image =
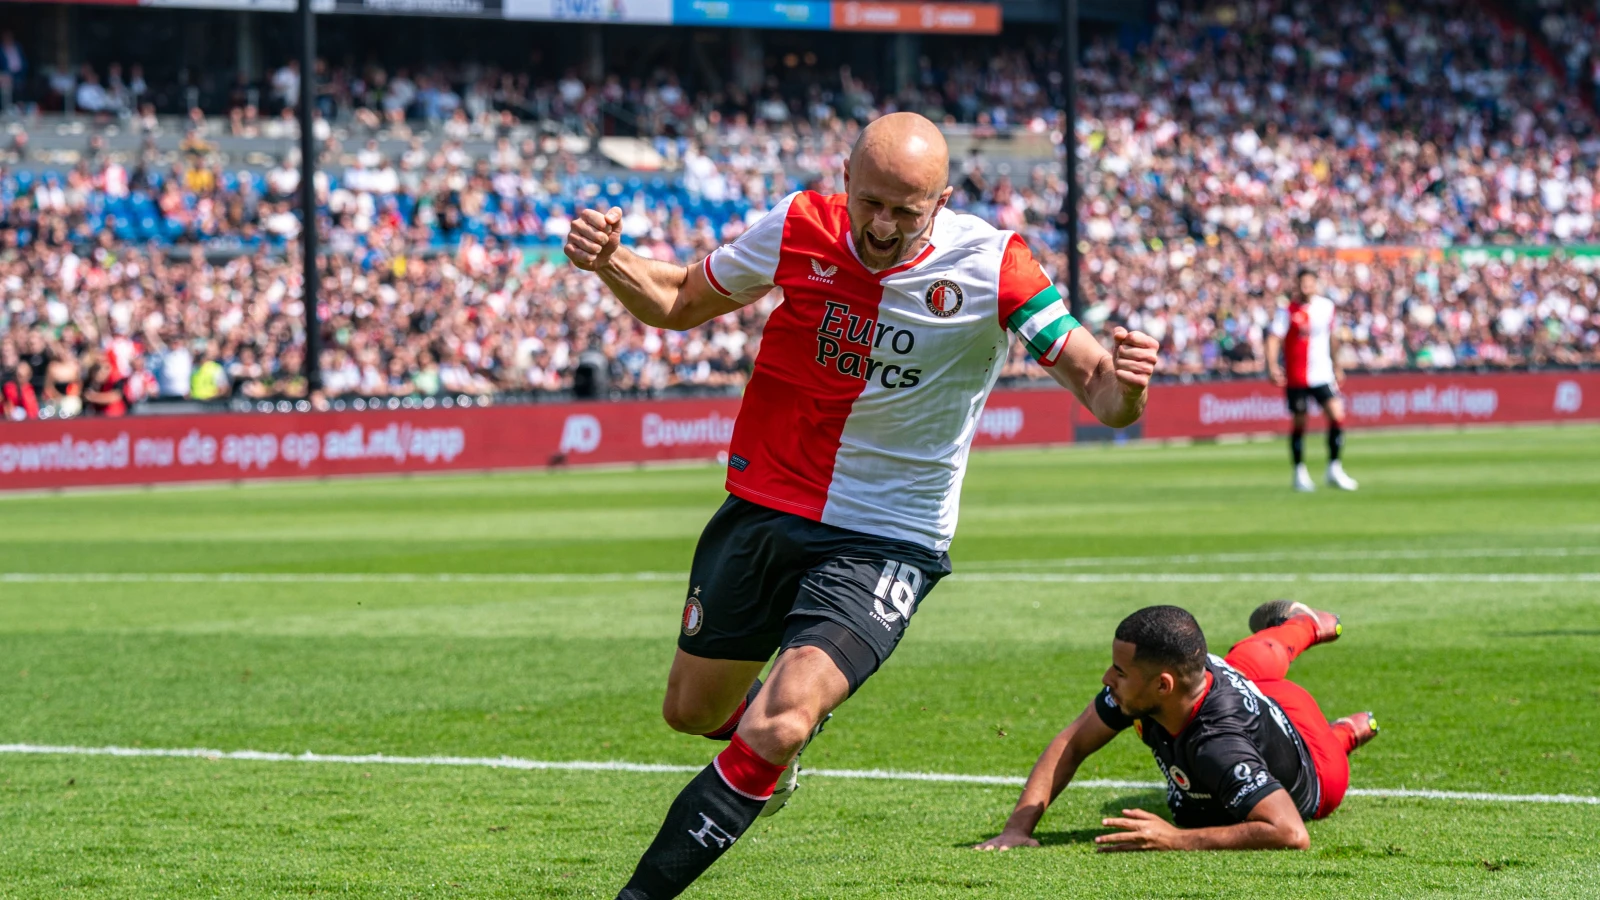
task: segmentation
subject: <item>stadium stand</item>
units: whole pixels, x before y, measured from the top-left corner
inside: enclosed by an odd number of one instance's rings
[[[1600,155],[1584,46],[1562,42],[1581,5],[1547,2],[1505,15],[1462,2],[1311,4],[1258,0],[1242,3],[1162,3],[1144,41],[1105,35],[1084,48],[1085,318],[1143,329],[1163,341],[1163,375],[1185,378],[1259,375],[1264,331],[1293,271],[1313,258],[1346,311],[1345,364],[1355,370],[1600,364],[1600,289],[1586,242],[1598,240]],[[689,90],[671,71],[599,77],[474,67],[328,69],[319,97],[320,176],[326,395],[568,393],[584,365],[615,393],[736,389],[750,368],[772,296],[738,316],[683,335],[639,327],[590,276],[556,264],[570,218],[580,206],[621,205],[627,241],[654,257],[693,261],[739,233],[790,189],[842,190],[842,168],[860,122],[897,108],[923,111],[960,136],[953,205],[1028,236],[1053,276],[1062,269],[1059,92],[1050,45],[1011,40],[1003,50],[972,41],[921,65],[911,85],[891,92],[843,67],[822,77],[773,80],[756,95]],[[298,68],[278,66],[260,91],[232,95],[227,115],[156,116],[141,71],[132,65],[83,70],[56,86],[121,137],[91,127],[72,154],[40,150],[51,119],[20,119],[0,153],[0,373],[7,415],[117,414],[149,397],[302,398],[297,189],[291,110]],[[632,137],[664,162],[661,172],[626,172],[592,152],[601,137]],[[1004,374],[1019,381],[1043,375],[1019,351]],[[1018,137],[1036,137],[1047,152],[1017,155]]]

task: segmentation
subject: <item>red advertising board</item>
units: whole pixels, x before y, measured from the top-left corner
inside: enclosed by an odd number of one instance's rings
[[[1600,372],[1562,372],[1558,373],[1450,374],[1422,374],[1351,376],[1341,386],[1348,424],[1354,428],[1420,425],[1526,422],[1600,419]],[[1142,423],[1142,438],[1195,437],[1288,430],[1290,422],[1282,390],[1265,381],[1232,381],[1184,385],[1163,385],[1154,389]]]
[[[1001,30],[1001,7],[995,3],[911,2],[868,2],[864,0],[835,0],[832,6],[831,26],[835,31],[867,31],[959,34],[998,34]]]
[[[521,469],[553,466],[716,458],[727,451],[740,401],[736,398],[266,415],[229,414],[0,423],[0,490],[465,470]],[[1376,376],[1348,379],[1344,388],[1353,426],[1600,419],[1600,373]],[[1213,384],[1160,386],[1154,390],[1139,435],[1154,438],[1281,430],[1288,427],[1281,392],[1264,382],[1226,382]],[[1065,391],[1049,389],[995,391],[979,421],[976,446],[1038,446],[1073,442],[1075,421],[1088,421]]]
[[[474,408],[258,415],[230,414],[0,423],[0,490],[109,485],[464,470],[519,469],[568,464],[626,463],[678,459],[713,459],[726,451],[740,402],[737,397],[702,400],[532,405]],[[1073,437],[1069,397],[1061,392],[997,392],[982,417],[976,441],[981,445],[1069,443]]]

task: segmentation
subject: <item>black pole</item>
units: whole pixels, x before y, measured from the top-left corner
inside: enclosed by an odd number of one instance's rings
[[[1068,296],[1069,308],[1074,317],[1080,318],[1085,314],[1081,286],[1081,256],[1079,247],[1081,195],[1078,174],[1078,141],[1076,131],[1078,120],[1078,94],[1079,28],[1077,0],[1062,0],[1063,42],[1061,69],[1064,86],[1065,123],[1064,130],[1066,197],[1062,217],[1066,243]]]
[[[299,107],[298,112],[301,160],[299,185],[302,214],[301,246],[303,277],[303,300],[305,311],[305,348],[304,371],[308,394],[322,389],[320,366],[320,325],[318,309],[317,226],[315,179],[318,157],[314,132],[312,111],[315,97],[316,24],[310,0],[298,0],[298,17],[302,37],[300,63]]]

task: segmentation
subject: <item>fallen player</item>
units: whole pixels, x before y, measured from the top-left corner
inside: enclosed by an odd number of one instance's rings
[[[1311,694],[1286,678],[1290,663],[1309,647],[1338,639],[1342,629],[1337,615],[1281,599],[1261,605],[1250,617],[1252,636],[1235,645],[1224,660],[1208,654],[1203,633],[1190,613],[1174,606],[1145,607],[1118,625],[1102,693],[1042,752],[1002,833],[976,846],[981,851],[1040,845],[1031,835],[1049,805],[1071,781],[1082,762],[1131,725],[1151,749],[1166,779],[1172,822],[1144,810],[1130,809],[1101,823],[1118,831],[1094,839],[1101,851],[1176,850],[1306,849],[1310,842],[1304,822],[1329,816],[1341,803],[1349,782],[1348,755],[1378,733],[1372,713],[1366,711],[1328,723]]]

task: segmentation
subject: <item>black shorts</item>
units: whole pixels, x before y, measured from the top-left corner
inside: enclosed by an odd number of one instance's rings
[[[680,649],[697,657],[765,662],[779,649],[814,645],[829,653],[849,680],[852,692],[889,657],[923,598],[950,571],[949,556],[905,541],[876,537],[817,522],[730,496],[706,526],[695,552],[679,640]]]
[[[1330,384],[1324,384],[1311,387],[1286,387],[1286,399],[1288,410],[1295,415],[1305,415],[1308,411],[1308,400],[1314,398],[1319,408],[1325,411],[1328,403],[1339,395],[1335,386]]]

